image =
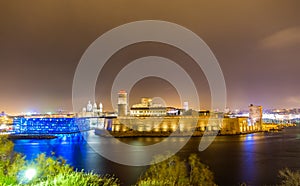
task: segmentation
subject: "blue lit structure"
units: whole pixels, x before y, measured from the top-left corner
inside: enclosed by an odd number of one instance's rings
[[[13,126],[13,130],[15,134],[63,134],[74,133],[82,131],[90,130],[90,120],[87,118],[36,118],[18,117],[14,119]]]

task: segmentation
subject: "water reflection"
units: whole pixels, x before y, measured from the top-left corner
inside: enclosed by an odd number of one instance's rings
[[[217,184],[222,185],[238,185],[238,183],[246,182],[250,185],[273,185],[278,183],[278,170],[287,167],[294,169],[300,169],[300,139],[299,141],[300,128],[288,129],[281,132],[275,133],[259,133],[236,136],[218,136],[215,140],[205,151],[199,152],[197,149],[201,138],[192,138],[177,154],[183,158],[187,157],[192,153],[197,153],[202,161],[209,166],[214,173]],[[139,167],[121,165],[110,161],[102,157],[91,148],[90,144],[100,149],[113,148],[115,153],[119,153],[132,159],[142,159],[145,152],[139,152],[138,155],[133,156],[140,145],[147,145],[161,141],[161,138],[124,138],[116,142],[111,141],[109,138],[102,138],[91,133],[83,133],[89,142],[88,144],[81,135],[60,135],[57,139],[45,140],[14,140],[15,146],[15,150],[26,155],[27,160],[33,159],[40,153],[44,152],[51,156],[51,152],[55,152],[55,156],[62,156],[73,166],[79,169],[92,170],[98,173],[105,174],[113,174],[120,178],[124,185],[134,184],[137,178],[146,170],[147,166]],[[119,144],[123,142],[129,144],[134,144],[138,146],[131,149],[132,153],[124,154],[119,148]],[[179,143],[186,141],[181,137],[175,137],[173,138],[168,138],[168,144]],[[165,149],[169,149],[168,145],[166,145]]]
[[[83,135],[88,135],[86,134],[61,134],[55,139],[45,139],[41,140],[37,139],[27,139],[13,140],[15,147],[14,146],[15,151],[19,152],[25,155],[27,160],[31,160],[36,158],[38,154],[44,153],[48,156],[52,156],[54,152],[54,156],[59,157],[64,157],[67,161],[69,164],[73,165],[76,160],[77,156],[80,155],[81,150],[82,148],[86,148],[86,142],[83,137]],[[83,149],[84,152],[87,149]]]
[[[255,140],[256,140],[260,139],[258,138],[255,139],[255,134],[248,134],[245,136],[241,136],[241,137],[243,140],[243,144],[241,144],[242,148],[243,148],[242,153],[243,151],[243,156],[242,161],[244,162],[240,165],[242,165],[240,168],[241,172],[241,176],[242,180],[248,184],[254,184],[249,181],[255,179],[256,176],[255,171],[255,146],[256,148]]]

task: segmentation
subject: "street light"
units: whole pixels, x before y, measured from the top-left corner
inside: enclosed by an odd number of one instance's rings
[[[28,181],[32,180],[35,176],[36,174],[36,170],[34,168],[30,168],[26,170],[25,173],[25,177]]]
[[[20,171],[17,177],[18,182],[21,184],[27,184],[32,181],[32,180],[37,174],[37,173],[36,169],[32,168],[28,168],[28,169]]]

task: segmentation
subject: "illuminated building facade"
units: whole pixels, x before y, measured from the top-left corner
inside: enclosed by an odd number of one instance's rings
[[[3,112],[1,113],[0,114],[0,130],[1,134],[3,132],[8,132],[12,130],[12,125],[13,121],[12,117],[11,117],[7,115]]]
[[[166,116],[167,114],[167,109],[164,107],[142,107],[136,108],[138,107],[132,107],[130,110],[130,114],[131,116],[142,117],[149,117],[153,116],[151,117],[158,116]]]
[[[184,102],[183,105],[183,107],[184,111],[188,111],[189,109],[188,102]]]
[[[88,119],[84,118],[71,118],[73,117],[67,118],[53,118],[39,117],[41,118],[33,117],[17,117],[14,119],[13,126],[13,130],[15,134],[59,134],[76,133],[81,131],[90,130],[90,122]]]
[[[263,111],[262,106],[254,106],[252,103],[249,107],[249,126],[251,126],[260,129],[258,130],[262,129],[262,117]]]
[[[122,90],[120,92],[119,90],[118,97],[118,116],[127,116],[127,110],[128,106],[127,95],[126,91]]]
[[[116,118],[111,120],[111,124],[109,128],[103,128],[105,129],[114,132],[139,131],[137,132],[175,132],[173,131],[182,132],[190,132],[194,131],[204,132],[205,130],[212,131],[219,131],[221,127],[222,123],[222,119],[214,117],[212,119],[208,116],[199,116],[199,118],[195,117],[185,116],[166,116],[164,117],[156,117],[144,118],[142,119],[138,117],[128,117],[120,119]]]
[[[224,117],[223,120],[221,130],[221,134],[238,134],[250,132],[256,131],[254,130],[256,129],[250,126],[249,127],[248,121],[248,117],[232,117],[234,118],[228,117]]]
[[[173,116],[169,115],[165,115],[162,117],[155,117],[145,118],[150,115],[145,108],[137,108],[130,111],[141,111],[143,112],[138,112],[137,117],[128,117],[120,119],[116,118],[111,120],[110,122],[109,128],[104,128],[104,129],[115,132],[137,131],[138,132],[172,132],[176,131],[180,133],[183,132],[190,132],[194,130],[196,132],[202,133],[205,131],[217,131],[221,134],[225,134],[229,135],[249,133],[258,131],[262,130],[256,125],[252,127],[249,123],[249,117],[233,117],[223,116],[223,114],[206,111],[199,112],[199,117],[191,116],[175,115]],[[191,125],[196,122],[196,126]]]
[[[137,117],[157,117],[166,116],[169,111],[171,112],[171,109],[163,106],[159,104],[155,104],[152,102],[152,98],[147,98],[143,97],[142,99],[141,97],[141,102],[137,104],[134,104],[130,109],[130,116]]]
[[[78,117],[96,117],[103,116],[103,106],[101,102],[99,105],[99,107],[94,101],[94,104],[91,103],[91,101],[89,101],[86,107],[83,107],[82,112],[78,113]]]

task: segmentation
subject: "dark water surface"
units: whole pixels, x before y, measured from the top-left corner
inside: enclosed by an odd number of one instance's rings
[[[300,168],[300,127],[283,129],[283,131],[274,133],[259,133],[236,136],[217,136],[213,143],[203,152],[199,152],[198,148],[201,138],[195,137],[190,139],[188,143],[177,153],[180,157],[184,158],[188,157],[190,153],[197,153],[203,162],[208,165],[215,175],[215,180],[218,185],[237,185],[244,182],[250,185],[273,185],[279,183],[278,170],[287,167],[295,170]],[[146,166],[128,166],[115,163],[104,158],[94,151],[80,134],[75,135],[63,135],[56,139],[46,140],[14,140],[16,151],[25,154],[28,160],[35,158],[40,153],[45,153],[50,156],[52,151],[57,156],[61,156],[66,159],[68,163],[80,170],[92,171],[102,174],[109,174],[114,175],[119,178],[124,185],[134,184],[138,178],[147,168]],[[117,150],[120,143],[111,143],[109,138],[104,139],[91,133],[85,133],[84,135],[90,143],[99,148],[107,148],[107,145],[113,145],[114,153],[123,153]],[[128,144],[143,145],[147,145],[158,142],[163,138],[124,138],[120,140]],[[176,137],[167,139],[171,143],[181,143],[183,137]]]

